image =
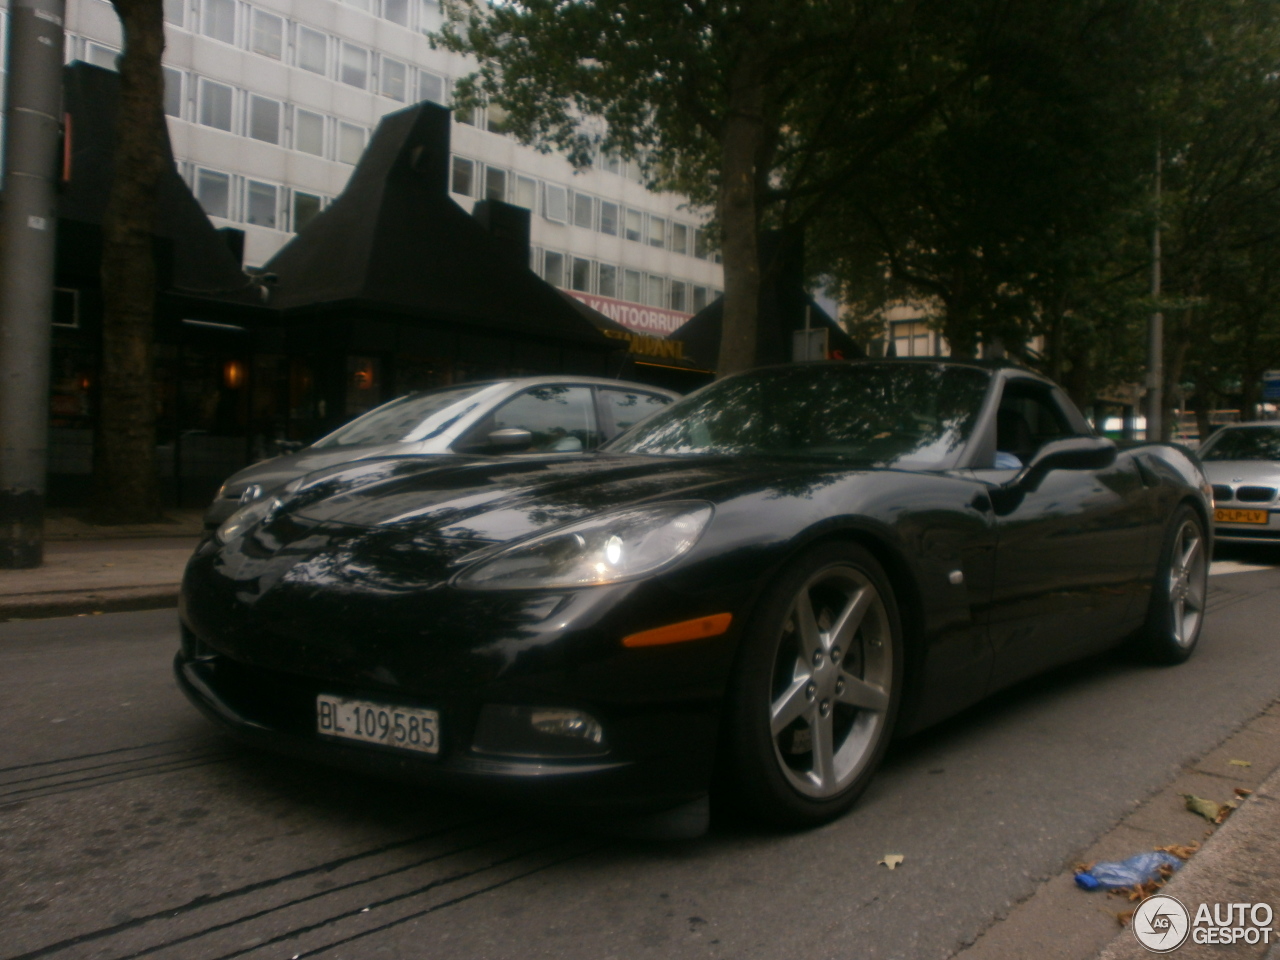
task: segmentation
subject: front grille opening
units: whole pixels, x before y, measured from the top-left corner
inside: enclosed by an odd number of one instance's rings
[[[1272,487],[1256,486],[1243,486],[1237,489],[1237,499],[1242,502],[1270,502],[1276,497],[1276,489]]]
[[[1231,500],[1233,496],[1233,492],[1231,487],[1226,485],[1218,485],[1216,484],[1212,486],[1213,497],[1216,502],[1227,501]]]

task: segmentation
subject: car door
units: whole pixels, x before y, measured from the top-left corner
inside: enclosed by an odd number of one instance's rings
[[[597,387],[603,438],[609,440],[671,403],[671,397],[642,390],[614,387]]]
[[[1103,469],[1054,469],[1032,487],[1017,487],[1009,497],[995,494],[1015,478],[1045,442],[1081,434],[1084,423],[1050,384],[1030,379],[1011,379],[1004,384],[996,424],[997,469],[975,471],[992,484],[996,529],[996,560],[988,627],[994,652],[993,690],[1046,668],[1106,647],[1135,626],[1147,582],[1153,524],[1151,498],[1133,458],[1122,455]]]
[[[544,384],[526,388],[482,418],[453,445],[457,451],[482,451],[488,449],[488,435],[496,430],[520,429],[529,431],[533,439],[531,445],[518,451],[522,453],[571,453],[594,449],[601,441],[592,388],[586,385],[564,384]]]

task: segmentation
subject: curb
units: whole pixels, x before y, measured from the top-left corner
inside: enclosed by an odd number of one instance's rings
[[[11,599],[0,599],[0,622],[155,609],[177,606],[180,584],[175,583],[156,586],[109,588],[92,591],[59,591],[42,594],[27,594]]]
[[[1176,898],[1194,915],[1200,904],[1224,904],[1242,900],[1265,902],[1280,912],[1280,874],[1274,866],[1275,851],[1280,848],[1280,773],[1278,769],[1253,794],[1206,842],[1204,846],[1160,891]],[[1197,960],[1204,958],[1271,957],[1280,955],[1280,951],[1271,952],[1275,945],[1237,943],[1231,945],[1197,944],[1189,940],[1174,952],[1180,959]],[[1098,956],[1098,960],[1144,960],[1154,954],[1139,944],[1127,927]]]

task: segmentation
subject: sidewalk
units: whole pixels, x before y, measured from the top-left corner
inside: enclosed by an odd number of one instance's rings
[[[0,621],[101,613],[175,606],[183,569],[197,543],[201,527],[201,511],[171,511],[171,522],[107,527],[94,526],[75,513],[55,513],[46,519],[45,563],[31,570],[0,570]]]

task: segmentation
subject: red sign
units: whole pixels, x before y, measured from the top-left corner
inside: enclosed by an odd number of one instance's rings
[[[693,315],[670,310],[645,306],[577,291],[566,290],[565,292],[618,323],[632,330],[659,337],[665,337],[687,322]]]

